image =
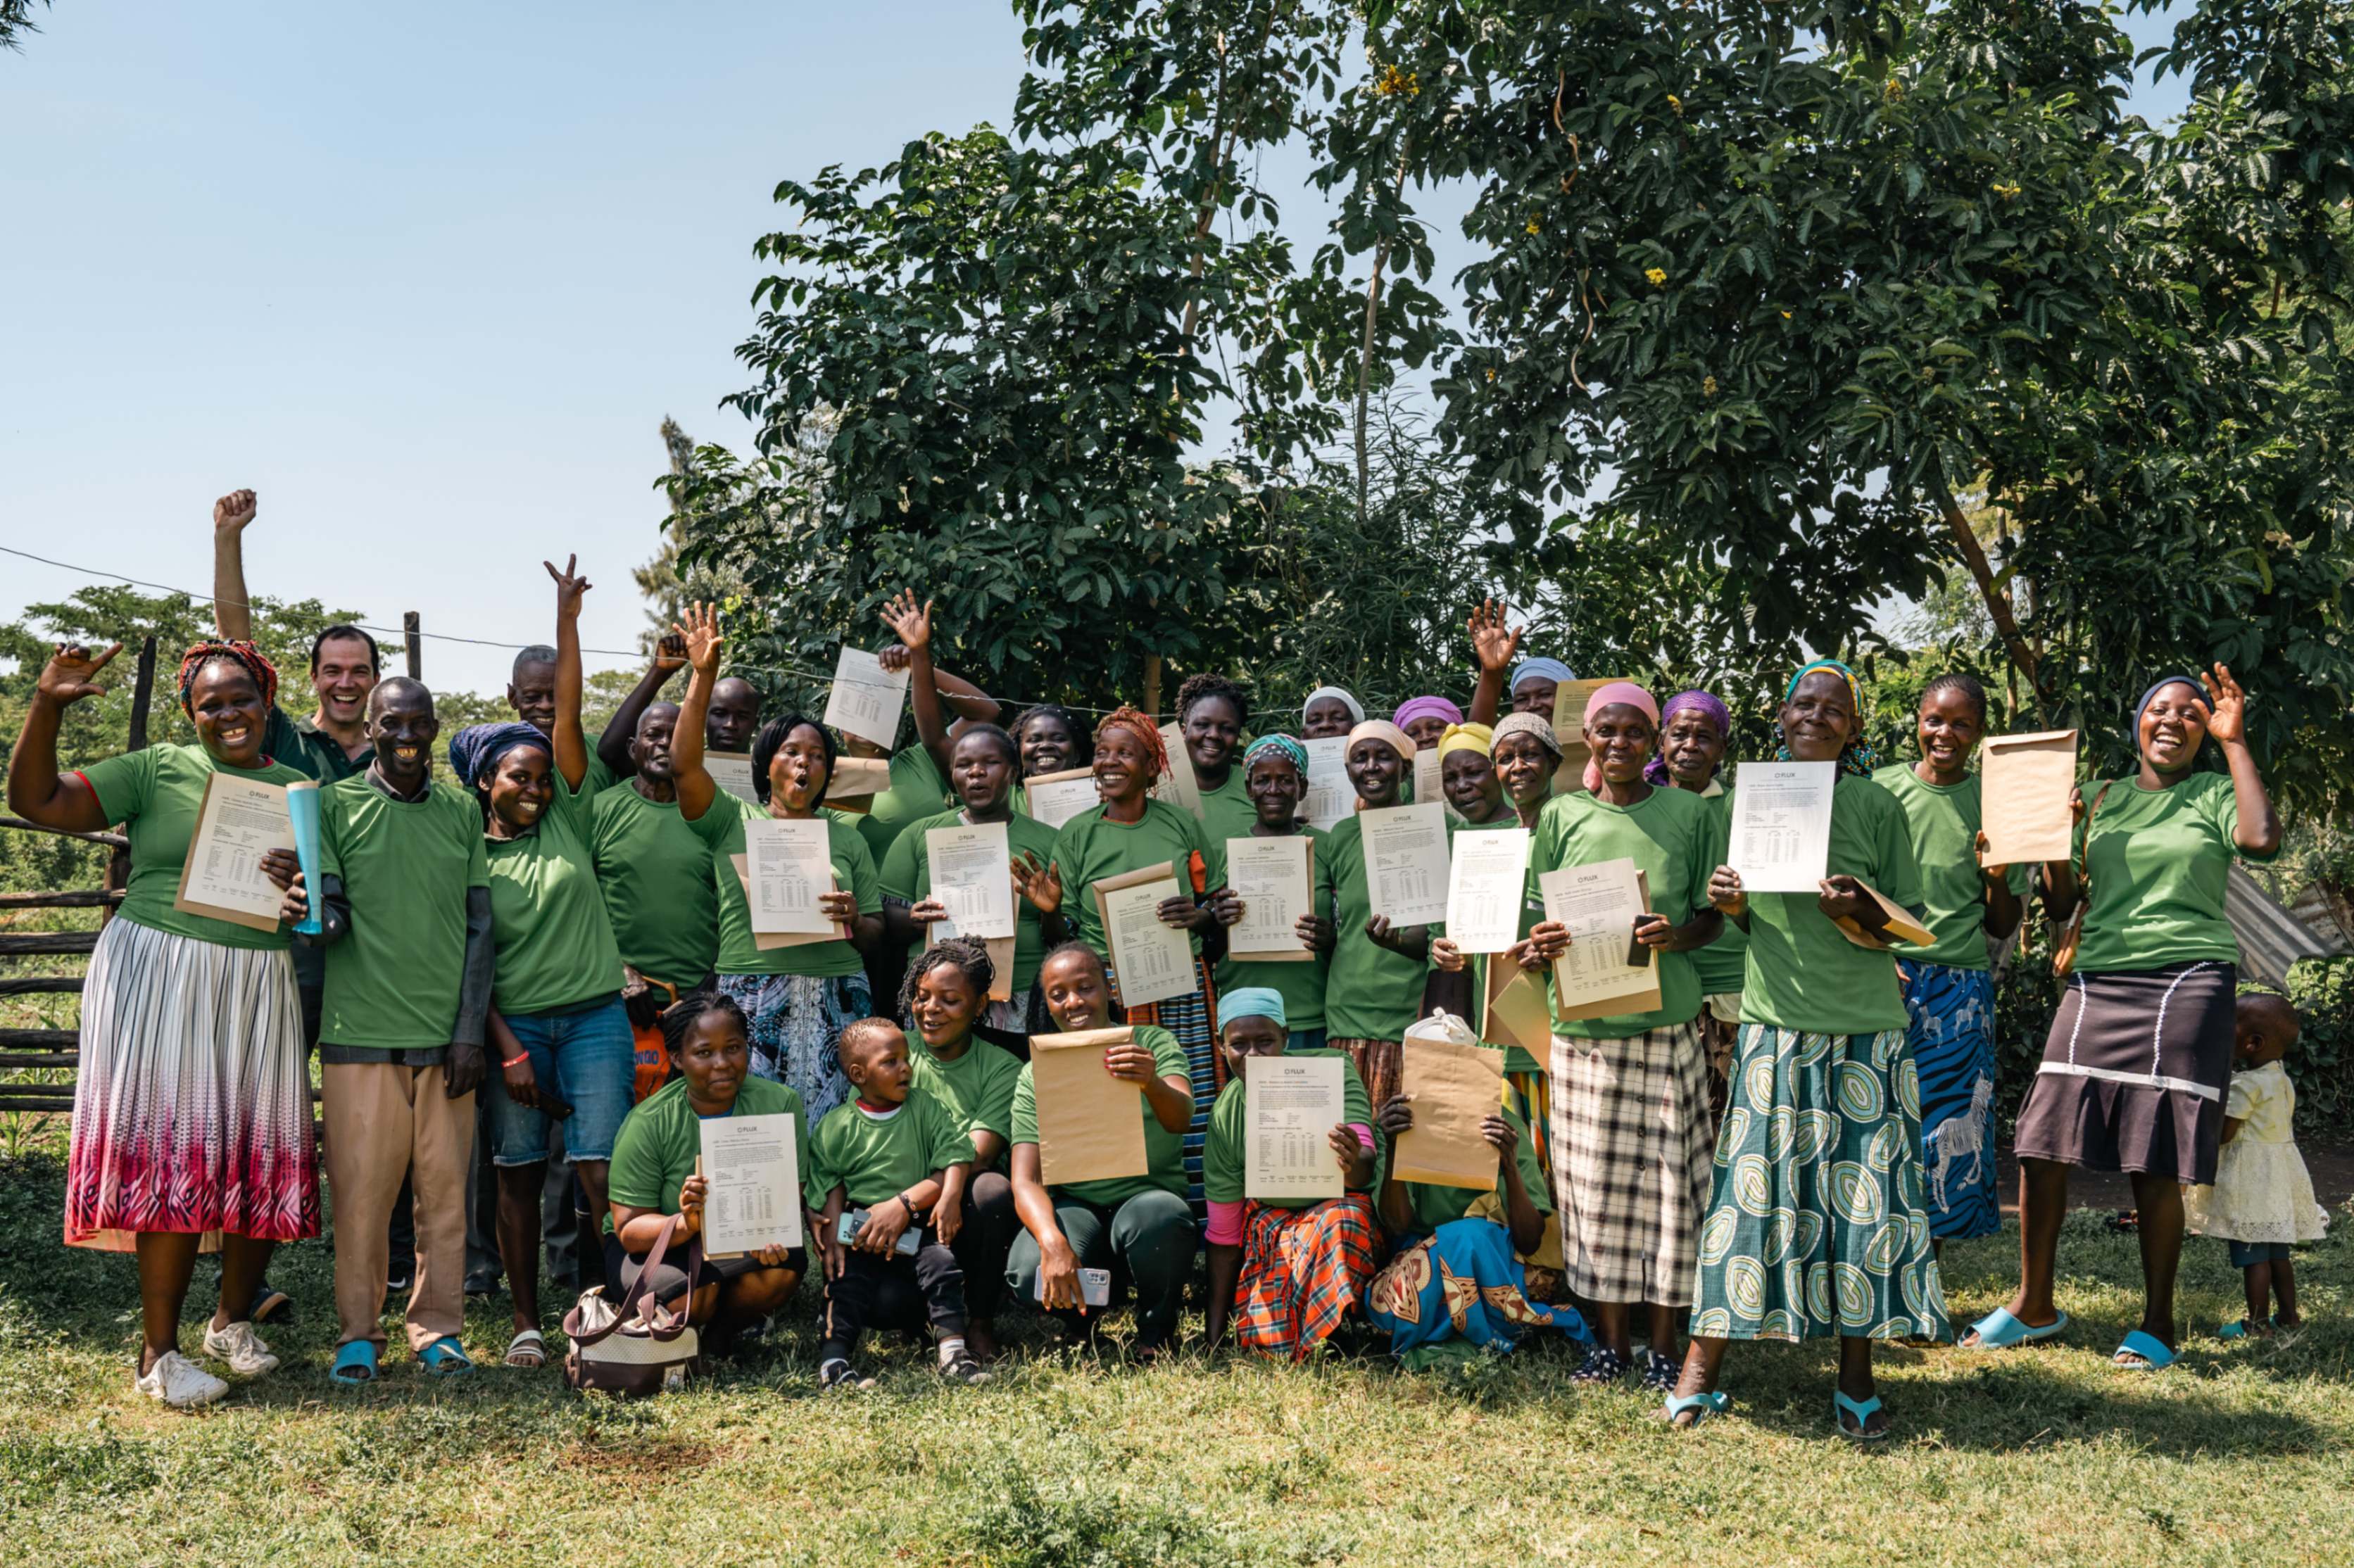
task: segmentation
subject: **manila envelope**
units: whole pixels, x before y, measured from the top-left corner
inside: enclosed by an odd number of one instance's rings
[[[822,933],[754,933],[755,949],[764,951],[838,940],[850,940],[848,926],[837,923],[836,932],[831,935]],[[748,909],[751,896],[748,885],[748,856],[742,853],[731,855],[731,862],[745,896]],[[838,880],[832,890],[839,891]]]
[[[1499,1155],[1479,1132],[1481,1121],[1500,1107],[1504,1052],[1484,1046],[1411,1040],[1403,1045],[1402,1093],[1412,1101],[1414,1126],[1394,1141],[1391,1168],[1398,1181],[1481,1190],[1492,1189],[1499,1179]]]
[[[1487,989],[1481,1020],[1481,1040],[1493,1045],[1518,1045],[1541,1061],[1548,1060],[1551,1047],[1551,1023],[1548,999],[1542,980],[1512,963],[1507,955],[1490,955],[1487,969]]]
[[[889,759],[839,756],[830,777],[824,804],[830,808],[861,815],[870,813],[874,797],[890,789]]]
[[[1120,969],[1119,954],[1110,939],[1110,924],[1103,902],[1105,894],[1163,879],[1171,884],[1171,898],[1186,895],[1191,889],[1178,879],[1171,863],[1160,863],[1101,879],[1091,885],[1090,893],[1095,901],[1098,925],[1106,932],[1105,942],[1115,948],[1111,955],[1113,969]],[[1159,997],[1148,997],[1133,1003],[1128,1001],[1125,989],[1115,978],[1114,988],[1116,1004],[1123,1008],[1133,1005],[1146,1005],[1167,997],[1185,994],[1193,989],[1190,981],[1184,990],[1167,992]]]
[[[2070,798],[2077,760],[2078,731],[2067,730],[1989,737],[1983,742],[1981,768],[1981,815],[1988,845],[1982,865],[2000,865],[2066,861],[2073,853],[2073,817]]]
[[[1584,737],[1583,721],[1587,705],[1595,693],[1621,677],[1567,681],[1558,684],[1552,721],[1555,737],[1563,751],[1563,760],[1556,770],[1553,782],[1554,794],[1574,795],[1584,792],[1583,771],[1591,754]]]
[[[1031,1062],[1042,1181],[1047,1185],[1143,1176],[1150,1169],[1142,1120],[1144,1100],[1137,1086],[1113,1077],[1104,1069],[1102,1053],[1111,1045],[1133,1041],[1133,1030],[1120,1027],[1066,1033],[1041,1033],[1031,1037]]]
[[[988,995],[990,1001],[1000,1001],[1012,1000],[1011,972],[1015,941],[1014,938],[983,938],[985,948],[992,967],[992,978]],[[929,946],[932,940],[930,926],[926,926],[926,945]]]
[[[1933,946],[1935,939],[1933,934],[1908,913],[1875,890],[1859,881],[1859,885],[1881,908],[1886,916],[1885,929],[1889,936],[1900,941],[1921,947]],[[1859,922],[1847,918],[1837,918],[1833,923],[1851,943],[1876,951],[1887,950],[1886,945],[1866,933]]]

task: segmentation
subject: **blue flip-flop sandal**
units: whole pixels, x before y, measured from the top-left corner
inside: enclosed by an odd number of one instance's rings
[[[364,1340],[348,1342],[339,1347],[328,1374],[332,1384],[345,1388],[357,1388],[376,1381],[378,1374],[377,1348],[372,1341]]]
[[[439,1378],[461,1376],[474,1371],[475,1366],[454,1336],[443,1336],[426,1346],[417,1353],[418,1361],[428,1374]]]
[[[2145,1331],[2136,1330],[2125,1335],[2112,1359],[2114,1365],[2123,1370],[2157,1372],[2165,1370],[2176,1361],[2179,1352],[2165,1346],[2163,1342]],[[2140,1357],[2139,1362],[2116,1360],[2125,1354]]]
[[[2059,1312],[2052,1323],[2039,1327],[2028,1325],[2004,1308],[1998,1308],[1972,1325],[1971,1331],[1978,1336],[1978,1342],[1971,1349],[2006,1350],[2059,1336],[2069,1327],[2071,1319],[2064,1311]]]
[[[1722,1392],[1707,1392],[1687,1396],[1670,1395],[1664,1402],[1664,1416],[1671,1425],[1682,1425],[1678,1418],[1689,1411],[1694,1417],[1686,1429],[1697,1428],[1711,1416],[1722,1413],[1729,1404],[1729,1396]]]
[[[1834,1390],[1834,1410],[1835,1423],[1842,1436],[1854,1443],[1878,1442],[1886,1439],[1889,1430],[1886,1426],[1876,1432],[1867,1429],[1870,1416],[1883,1411],[1882,1402],[1876,1394],[1860,1402]],[[1848,1426],[1848,1417],[1856,1423],[1852,1430]]]

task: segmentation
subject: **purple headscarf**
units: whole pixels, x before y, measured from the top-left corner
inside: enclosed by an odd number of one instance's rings
[[[1412,698],[1398,705],[1391,719],[1403,729],[1417,718],[1433,716],[1440,718],[1449,725],[1459,725],[1464,722],[1464,715],[1457,705],[1442,696],[1422,695]]]
[[[1661,708],[1660,722],[1663,742],[1665,727],[1678,712],[1689,709],[1700,711],[1708,716],[1723,738],[1730,741],[1730,710],[1718,697],[1703,690],[1691,689],[1678,694],[1668,700]],[[1669,785],[1670,778],[1664,758],[1662,746],[1660,753],[1656,753],[1646,768],[1644,778],[1655,786]]]

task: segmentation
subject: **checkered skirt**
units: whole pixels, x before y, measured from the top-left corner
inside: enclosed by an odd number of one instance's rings
[[[1553,1036],[1551,1054],[1553,1183],[1561,1226],[1565,1277],[1571,1290],[1586,1300],[1685,1306],[1692,1303],[1700,1225],[1706,1213],[1713,1172],[1706,1055],[1696,1022],[1602,1041]]]

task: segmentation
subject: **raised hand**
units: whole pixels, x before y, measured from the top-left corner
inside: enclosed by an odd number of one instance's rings
[[[696,671],[707,676],[716,676],[725,639],[719,629],[716,606],[707,603],[689,604],[684,608],[681,620],[673,624],[673,634],[681,641],[687,662]]]
[[[1501,671],[1509,668],[1517,652],[1524,629],[1506,629],[1505,606],[1490,598],[1474,609],[1469,623],[1475,656],[1480,668],[1489,671]]]
[[[62,707],[104,693],[105,688],[93,683],[96,676],[122,649],[117,642],[94,658],[80,645],[59,644],[43,669],[37,683],[37,693]]]
[[[885,601],[881,612],[882,619],[897,638],[900,644],[911,653],[928,648],[932,635],[931,616],[933,602],[927,600],[919,606],[912,589],[904,589]]]
[[[2245,693],[2225,665],[2219,662],[2213,666],[2211,674],[2202,674],[2211,709],[2207,727],[2209,736],[2219,743],[2226,746],[2243,743],[2245,734]]]
[[[237,535],[253,520],[258,509],[257,493],[250,489],[240,489],[217,499],[213,510],[213,523],[217,535]]]
[[[1042,863],[1032,852],[1026,852],[1011,862],[1012,877],[1017,895],[1025,898],[1043,914],[1055,914],[1062,906],[1064,890],[1059,873],[1051,862]]]
[[[551,561],[544,561],[544,566],[557,587],[557,607],[559,617],[578,617],[582,598],[593,586],[585,577],[577,574],[577,555],[567,556],[567,567],[559,571]]]
[[[653,669],[666,678],[688,663],[684,638],[675,631],[663,634],[658,641],[652,662]]]

